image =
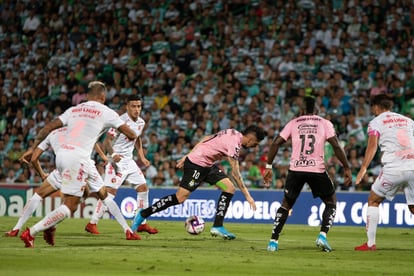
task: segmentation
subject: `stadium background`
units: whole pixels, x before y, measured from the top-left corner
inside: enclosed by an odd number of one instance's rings
[[[412,57],[414,43],[413,34],[414,9],[410,1],[324,1],[320,0],[250,1],[208,1],[111,1],[107,0],[69,1],[20,1],[2,0],[0,6],[0,183],[35,187],[41,181],[32,169],[21,165],[17,160],[30,144],[40,128],[67,108],[84,100],[87,82],[97,79],[108,84],[107,104],[121,113],[126,95],[137,93],[142,96],[144,103],[143,117],[148,124],[143,139],[147,157],[151,160],[152,166],[144,170],[151,188],[176,186],[180,176],[180,171],[175,170],[175,162],[188,151],[201,137],[229,127],[241,130],[253,123],[264,127],[269,135],[258,148],[243,154],[241,164],[244,180],[253,188],[262,189],[260,173],[266,162],[265,157],[269,144],[289,119],[296,115],[303,95],[315,95],[320,106],[319,114],[332,121],[344,146],[355,176],[362,159],[366,141],[365,129],[370,118],[369,103],[371,95],[386,93],[394,98],[395,110],[412,117],[414,112],[413,90],[414,84]],[[375,159],[361,187],[342,187],[341,167],[328,145],[326,151],[327,169],[340,192],[368,191],[379,170],[379,157]],[[275,177],[271,190],[277,190],[283,187],[289,151],[287,147],[280,152],[274,167]],[[54,169],[54,155],[45,151],[41,159],[46,172]],[[103,172],[102,162],[95,156],[98,168]],[[228,170],[228,164],[222,163],[223,169]]]

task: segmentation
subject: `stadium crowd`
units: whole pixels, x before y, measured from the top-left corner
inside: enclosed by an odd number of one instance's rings
[[[31,0],[2,0],[0,4],[0,164],[0,183],[41,183],[40,179],[32,169],[19,163],[18,158],[33,141],[38,129],[70,106],[75,105],[86,99],[86,86],[92,80],[100,80],[108,84],[107,105],[120,112],[124,112],[125,97],[131,94],[139,94],[143,98],[144,108],[141,115],[147,124],[143,139],[146,155],[152,165],[145,170],[149,186],[175,186],[183,172],[175,169],[176,161],[188,152],[200,138],[226,128],[242,129],[254,123],[267,129],[267,138],[256,149],[243,152],[241,170],[246,183],[252,187],[262,188],[262,177],[269,145],[287,121],[296,116],[304,95],[316,96],[319,107],[319,114],[332,121],[347,153],[355,177],[361,163],[366,141],[366,126],[370,118],[370,97],[385,92],[394,98],[395,110],[412,117],[414,113],[414,80],[412,59],[414,43],[414,4],[408,0],[333,0],[302,0],[266,1],[244,0],[152,0],[148,1],[128,0],[75,0],[53,1]],[[326,162],[329,173],[339,190],[354,190],[356,187],[343,187],[341,167],[331,148],[326,146]],[[275,160],[273,189],[282,188],[289,161],[290,148],[286,147]],[[368,190],[378,172],[380,164],[377,156],[360,190]],[[54,169],[54,155],[46,151],[41,159],[46,172]],[[96,157],[97,165],[103,173],[102,162]],[[226,170],[230,167],[223,161],[222,166]]]

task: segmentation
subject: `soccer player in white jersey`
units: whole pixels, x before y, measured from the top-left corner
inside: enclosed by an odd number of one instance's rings
[[[252,125],[247,128],[242,133],[234,129],[227,129],[220,131],[216,134],[205,137],[193,147],[192,151],[178,161],[176,166],[183,169],[183,175],[177,192],[162,198],[151,206],[138,212],[131,227],[132,230],[136,230],[143,222],[148,217],[169,207],[183,203],[189,196],[194,191],[204,182],[217,186],[222,192],[217,203],[215,219],[210,232],[213,236],[219,236],[231,240],[237,238],[234,234],[226,230],[223,226],[224,218],[231,200],[235,192],[235,188],[233,183],[227,175],[215,163],[225,158],[230,162],[232,177],[250,205],[253,210],[256,210],[256,205],[247,188],[244,184],[241,176],[238,161],[241,148],[249,148],[256,147],[265,136],[265,132],[262,128]]]
[[[281,145],[290,139],[292,144],[292,151],[289,169],[284,190],[284,197],[281,205],[276,213],[273,225],[271,237],[267,249],[269,251],[277,251],[279,236],[291,210],[300,194],[305,183],[308,184],[312,191],[313,197],[319,197],[325,204],[319,236],[316,241],[316,245],[323,250],[327,252],[333,251],[327,240],[326,235],[332,225],[336,212],[336,199],[335,188],[326,171],[324,160],[324,147],[326,140],[331,144],[336,155],[344,167],[344,183],[347,187],[352,181],[351,171],[344,150],[340,145],[333,126],[331,122],[315,114],[315,100],[311,97],[305,97],[301,111],[302,115],[289,121],[277,137],[273,141],[267,155],[268,161],[264,175],[264,181],[267,186],[272,179],[272,163]]]
[[[379,204],[385,199],[392,200],[400,189],[404,191],[408,208],[413,215],[414,213],[414,123],[412,119],[391,111],[393,103],[391,99],[385,94],[380,94],[373,98],[371,104],[371,111],[376,117],[368,124],[368,140],[364,158],[356,178],[356,185],[360,184],[367,170],[379,147],[382,154],[381,156],[382,170],[371,187],[370,193],[368,197],[368,204],[366,224],[368,242],[354,248],[358,251],[376,251],[376,234],[379,218]]]
[[[110,212],[121,225],[123,227],[127,240],[134,240],[141,239],[128,226],[116,202],[108,195],[103,182],[99,175],[95,166],[91,164],[90,158],[94,145],[103,132],[107,129],[111,127],[115,128],[126,135],[129,139],[133,140],[137,138],[136,134],[122,121],[117,113],[108,107],[104,105],[106,92],[106,87],[102,82],[94,81],[88,84],[89,90],[87,96],[88,101],[77,105],[68,109],[56,119],[45,125],[39,132],[31,148],[24,154],[23,158],[31,154],[41,141],[43,141],[50,132],[55,129],[63,126],[67,126],[67,134],[56,155],[56,166],[62,177],[62,182],[61,191],[63,195],[63,204],[48,214],[40,221],[32,227],[26,229],[20,237],[27,247],[34,247],[34,236],[39,232],[53,227],[68,217],[75,212],[86,185],[88,185],[91,192],[97,192],[98,197],[102,200],[108,208]]]
[[[149,204],[148,195],[148,189],[145,177],[143,173],[133,158],[133,153],[135,148],[138,159],[144,167],[150,166],[150,162],[145,157],[142,146],[141,135],[145,126],[145,122],[140,116],[142,108],[142,99],[137,95],[130,95],[127,100],[126,107],[126,112],[119,117],[134,131],[138,138],[134,140],[127,139],[124,134],[119,133],[116,129],[111,128],[108,132],[103,144],[106,150],[112,157],[113,163],[109,162],[105,168],[105,173],[104,182],[108,192],[108,196],[115,197],[119,187],[126,181],[135,187],[137,194],[137,205],[138,209],[147,208]],[[95,210],[89,223],[86,225],[85,230],[93,234],[99,234],[97,227],[97,223],[105,211],[103,203],[100,199],[97,203]],[[155,234],[159,231],[146,223],[139,225],[138,232],[147,232],[151,234]]]
[[[61,176],[58,170],[54,169],[50,174],[46,174],[40,166],[39,158],[43,152],[49,148],[51,148],[55,154],[59,148],[59,144],[63,140],[63,136],[66,135],[67,128],[63,127],[52,131],[37,147],[32,154],[31,159],[31,163],[36,172],[37,172],[43,181],[41,185],[27,203],[24,207],[22,212],[15,226],[9,231],[5,233],[5,236],[10,237],[16,237],[22,227],[31,215],[37,208],[44,198],[52,194],[61,188]],[[54,236],[50,233],[56,231],[54,227],[44,230],[44,238],[49,244],[54,245]],[[108,161],[106,157],[98,145],[95,145],[95,149],[104,161]],[[29,162],[25,159],[20,159],[21,162],[28,164]],[[91,162],[95,162],[92,159]]]

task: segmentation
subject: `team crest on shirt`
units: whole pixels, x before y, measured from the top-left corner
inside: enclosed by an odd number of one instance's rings
[[[117,182],[115,181],[117,181],[115,177],[114,176],[111,180],[111,181],[113,184]]]

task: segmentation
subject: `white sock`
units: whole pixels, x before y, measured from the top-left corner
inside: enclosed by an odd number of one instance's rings
[[[121,226],[125,232],[128,230],[132,232],[132,231],[128,225],[121,212],[118,206],[114,200],[111,197],[107,196],[103,201],[111,215],[115,217],[115,218]]]
[[[367,210],[367,221],[366,228],[368,240],[367,245],[371,247],[371,246],[376,244],[376,233],[379,220],[379,207],[369,206]]]
[[[147,191],[143,192],[137,192],[137,201],[138,211],[142,209],[146,209],[149,205],[149,199],[148,201],[149,192]],[[145,224],[146,222],[146,220],[144,220],[142,224]]]
[[[47,214],[44,218],[32,227],[30,228],[30,232],[31,236],[35,236],[38,232],[43,231],[50,228],[51,227],[56,225],[65,219],[70,216],[71,212],[69,208],[65,205],[63,204],[51,212]]]
[[[42,201],[44,199],[36,193],[33,194],[33,195],[26,204],[17,222],[17,223],[13,229],[14,230],[19,229],[23,228],[22,227],[28,219],[37,208]]]
[[[107,209],[107,207],[103,204],[102,200],[99,199],[97,203],[94,211],[91,218],[90,223],[93,224],[98,224],[99,220],[100,220]],[[108,197],[114,198],[114,195],[108,193]]]

